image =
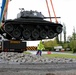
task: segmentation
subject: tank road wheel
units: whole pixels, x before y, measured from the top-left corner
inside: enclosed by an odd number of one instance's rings
[[[62,31],[62,27],[61,26],[57,26],[56,28],[56,32],[59,33],[63,32]]]
[[[9,32],[13,31],[13,25],[11,24],[7,24],[5,25],[5,29],[8,33]]]
[[[19,39],[21,38],[21,31],[19,29],[15,29],[12,33],[14,38]]]
[[[40,37],[43,39],[45,39],[47,35],[45,30],[41,30],[40,33]]]
[[[54,31],[52,30],[48,30],[48,34],[47,35],[49,39],[50,39],[54,38]]]
[[[33,39],[38,39],[39,35],[39,31],[38,30],[34,30],[33,29],[32,34]]]
[[[25,39],[29,39],[31,35],[30,31],[29,30],[25,30],[21,33],[23,34],[23,38]]]

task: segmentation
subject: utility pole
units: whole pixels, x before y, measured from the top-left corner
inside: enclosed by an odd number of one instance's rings
[[[60,35],[60,42],[62,42],[62,32]]]
[[[66,27],[64,23],[63,22],[64,29],[63,27],[64,39],[64,43],[66,43]]]
[[[75,35],[76,37],[75,31],[75,27],[73,27],[73,37],[74,41],[76,38]]]

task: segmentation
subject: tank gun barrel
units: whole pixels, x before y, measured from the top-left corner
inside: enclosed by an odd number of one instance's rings
[[[51,19],[58,18],[62,18],[60,17],[44,17],[44,19],[51,18]]]

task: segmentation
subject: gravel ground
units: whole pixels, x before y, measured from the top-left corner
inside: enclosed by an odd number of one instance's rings
[[[38,62],[45,63],[69,63],[67,62],[72,63],[76,63],[76,59],[68,58],[45,58],[41,56],[38,56],[30,54],[17,53],[9,52],[4,52],[0,53],[0,63],[4,63],[13,64],[28,63],[31,63],[29,62],[34,63],[40,63]]]
[[[76,59],[66,58],[45,58],[41,56],[38,56],[30,54],[17,53],[9,52],[4,52],[0,53],[0,75],[76,75]]]

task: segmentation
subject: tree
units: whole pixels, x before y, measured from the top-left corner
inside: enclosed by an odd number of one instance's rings
[[[62,25],[64,25],[63,29],[64,37],[64,44],[66,41],[66,28],[65,24]]]
[[[44,44],[45,48],[49,49],[50,50],[51,50],[55,47],[53,46],[58,46],[56,39],[48,41],[44,41]]]
[[[72,39],[72,37],[70,36],[69,37],[68,35],[67,40],[69,43]]]
[[[75,53],[76,51],[76,40],[71,40],[70,45],[71,50],[72,48],[73,53]]]
[[[76,40],[76,38],[75,27],[73,29],[72,39]]]
[[[73,40],[76,40],[76,35],[75,28],[74,26],[72,36],[68,36],[67,39],[69,42]]]

